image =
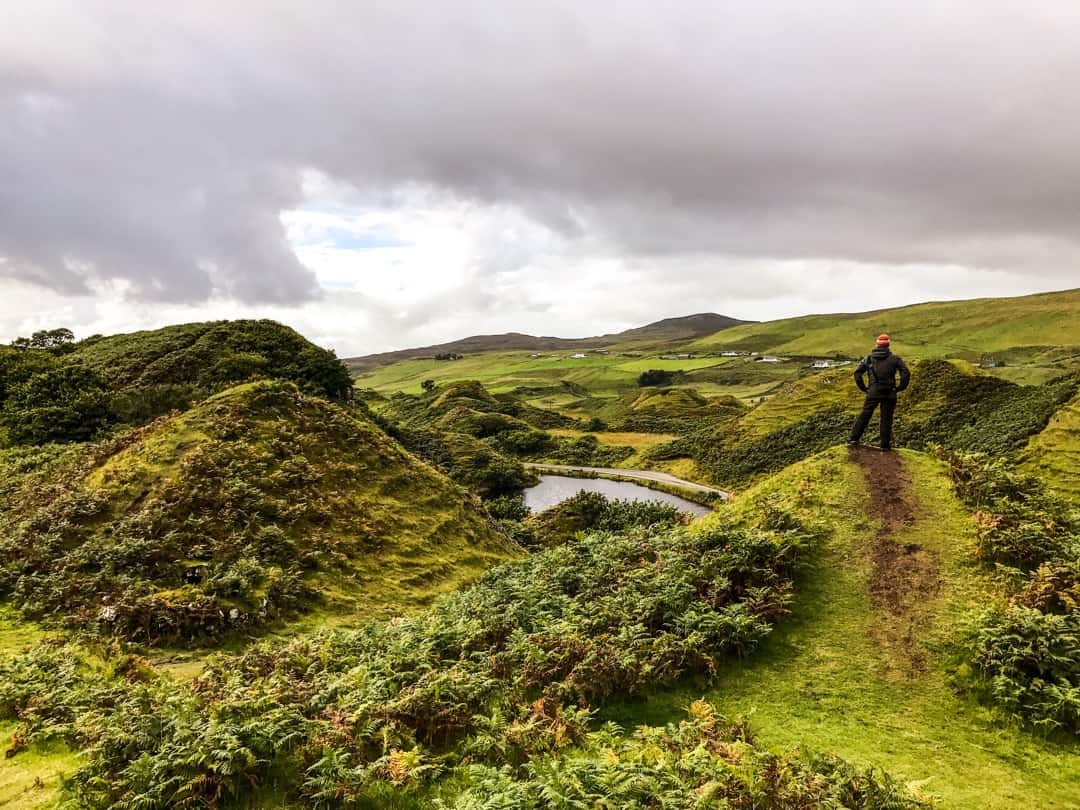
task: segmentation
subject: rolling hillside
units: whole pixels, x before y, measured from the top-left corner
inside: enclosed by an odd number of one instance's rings
[[[822,373],[792,382],[745,414],[653,449],[650,456],[659,463],[688,458],[694,460],[699,477],[720,486],[737,487],[846,440],[861,400],[847,374]],[[961,361],[916,360],[911,363],[912,385],[902,396],[895,425],[895,440],[902,446],[922,448],[935,444],[959,450],[970,450],[1005,456],[1020,451],[1032,435],[1040,432],[1077,389],[1076,377],[1038,386],[1021,386],[976,370]],[[876,442],[876,423],[872,422],[867,442]]]
[[[357,380],[361,403],[335,401],[344,367],[333,356],[272,321],[202,324],[86,341],[58,352],[0,349],[0,426],[49,426],[57,413],[82,431],[24,441],[12,430],[0,452],[0,741],[0,805],[16,807],[393,807],[400,808],[705,807],[1016,808],[1080,809],[1080,570],[1076,566],[1080,521],[1073,504],[1015,471],[1015,460],[1065,495],[1080,495],[1080,376],[1076,372],[1080,291],[997,301],[929,304],[892,311],[739,325],[701,337],[712,315],[657,323],[601,353],[564,350],[471,352],[460,360],[409,359],[373,368]],[[736,497],[697,522],[645,503],[607,503],[590,492],[531,517],[519,496],[532,477],[523,461],[649,467],[734,488]],[[897,417],[898,453],[841,447],[862,398],[851,383],[851,364],[814,369],[808,361],[835,343],[858,356],[881,328],[893,332],[914,373]],[[959,335],[983,344],[1006,368],[976,368]],[[672,385],[639,386],[640,373],[669,370]],[[759,362],[749,351],[777,353],[778,363]]]
[[[1032,437],[1021,456],[1024,469],[1043,478],[1053,489],[1080,499],[1080,395],[1061,408],[1051,419],[1043,431]]]
[[[1017,360],[1036,358],[1052,347],[1060,347],[1070,354],[1080,354],[1080,289],[1011,298],[981,299],[952,302],[935,302],[873,312],[814,315],[740,326],[694,341],[688,348],[704,351],[738,350],[790,355],[859,357],[868,351],[875,335],[885,331],[893,337],[895,351],[910,357],[951,357],[978,360],[986,353],[1015,354]]]
[[[585,348],[600,348],[626,344],[657,344],[683,342],[748,322],[713,313],[702,313],[688,316],[666,319],[618,333],[582,338],[539,337],[518,333],[473,336],[437,345],[401,350],[345,359],[346,364],[353,373],[363,373],[382,366],[410,359],[431,358],[438,354],[456,354],[465,355],[492,352],[573,350]]]

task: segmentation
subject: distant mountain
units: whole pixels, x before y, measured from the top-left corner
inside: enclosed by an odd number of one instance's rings
[[[519,333],[471,336],[460,340],[430,346],[400,350],[347,359],[343,360],[352,372],[357,373],[404,360],[431,357],[440,354],[472,354],[496,351],[547,351],[588,347],[599,348],[627,343],[644,344],[658,344],[691,340],[709,335],[731,327],[753,323],[713,313],[700,313],[681,317],[664,319],[647,325],[616,333],[584,338],[564,338],[545,336],[540,337]]]

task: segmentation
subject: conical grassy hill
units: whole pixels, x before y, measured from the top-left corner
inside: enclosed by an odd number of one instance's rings
[[[435,470],[409,454],[372,423],[322,399],[303,394],[292,382],[264,381],[233,387],[178,415],[160,418],[143,428],[88,446],[11,449],[0,457],[0,595],[29,616],[152,643],[194,643],[262,626],[320,608],[377,616],[398,613],[472,579],[495,562],[512,556],[511,548],[491,526],[476,500]]]

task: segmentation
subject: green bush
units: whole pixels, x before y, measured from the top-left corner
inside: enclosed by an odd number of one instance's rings
[[[633,455],[634,451],[632,447],[603,445],[595,435],[587,434],[576,438],[559,438],[554,440],[544,453],[544,458],[568,465],[595,466],[613,466]]]
[[[581,532],[596,531],[623,532],[636,527],[652,527],[679,522],[683,516],[676,507],[661,502],[609,500],[599,492],[583,491],[542,512],[529,518],[527,524],[533,531],[531,539],[535,544],[551,546],[566,542]]]
[[[476,764],[468,770],[468,787],[451,801],[438,801],[436,807],[442,810],[557,810],[561,808],[724,808],[748,810],[755,808],[858,808],[862,810],[903,810],[930,806],[914,799],[885,774],[859,769],[832,755],[774,754],[756,746],[745,724],[731,722],[715,714],[710,704],[698,700],[689,707],[687,720],[661,728],[639,727],[628,737],[612,725],[586,736],[579,753],[562,759],[545,758],[520,770]]]
[[[1008,463],[979,454],[937,451],[946,461],[958,493],[967,503],[982,510],[975,515],[979,529],[977,553],[982,560],[1014,572],[1014,578],[1025,582],[1005,608],[991,608],[975,618],[960,641],[960,650],[972,674],[967,685],[1013,717],[1043,731],[1080,735],[1080,516],[1069,502],[1049,495],[1037,480],[1017,474]]]
[[[675,377],[675,373],[665,370],[655,369],[651,369],[641,373],[637,380],[638,387],[661,387],[671,385]]]
[[[64,362],[34,373],[25,379],[8,386],[0,413],[0,427],[4,428],[9,442],[16,444],[44,444],[50,442],[85,441],[94,437],[114,418],[108,407],[108,394],[105,380],[90,368]]]
[[[719,524],[693,532],[680,527],[586,536],[490,571],[478,584],[449,597],[424,613],[364,627],[253,647],[241,655],[219,658],[188,688],[159,679],[131,684],[109,703],[108,722],[87,722],[82,702],[69,716],[53,702],[67,700],[65,689],[43,693],[21,687],[9,701],[29,737],[42,730],[45,717],[58,717],[53,730],[89,752],[69,785],[80,807],[171,806],[178,802],[213,803],[249,795],[253,785],[282,786],[298,803],[346,805],[381,785],[426,781],[465,762],[520,763],[587,741],[589,711],[615,695],[635,694],[692,673],[710,673],[719,657],[749,654],[788,610],[795,568],[808,542],[802,534]],[[20,684],[42,677],[21,675]]]
[[[990,610],[981,616],[969,630],[963,644],[972,667],[980,675],[978,688],[987,698],[1013,716],[1045,732],[1060,731],[1080,736],[1080,613],[1074,608],[1065,614],[1045,613],[1037,609],[1014,604],[1007,608]]]

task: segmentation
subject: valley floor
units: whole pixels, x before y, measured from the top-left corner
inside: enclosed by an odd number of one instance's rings
[[[826,546],[806,573],[791,614],[764,647],[748,659],[723,668],[710,686],[664,692],[604,713],[626,727],[667,722],[679,716],[693,699],[703,696],[729,717],[746,716],[760,741],[777,751],[803,745],[807,750],[831,752],[859,764],[881,767],[923,794],[940,797],[943,808],[1080,808],[1080,745],[1050,741],[996,721],[987,709],[956,693],[949,683],[949,663],[943,644],[962,617],[994,600],[997,589],[973,561],[974,524],[953,495],[942,465],[924,454],[901,451],[894,475],[874,465],[875,450],[862,450],[852,459],[838,449],[798,465],[744,497],[781,497],[810,520],[827,523],[832,531]],[[871,487],[908,512],[881,515],[881,499],[872,496]]]

